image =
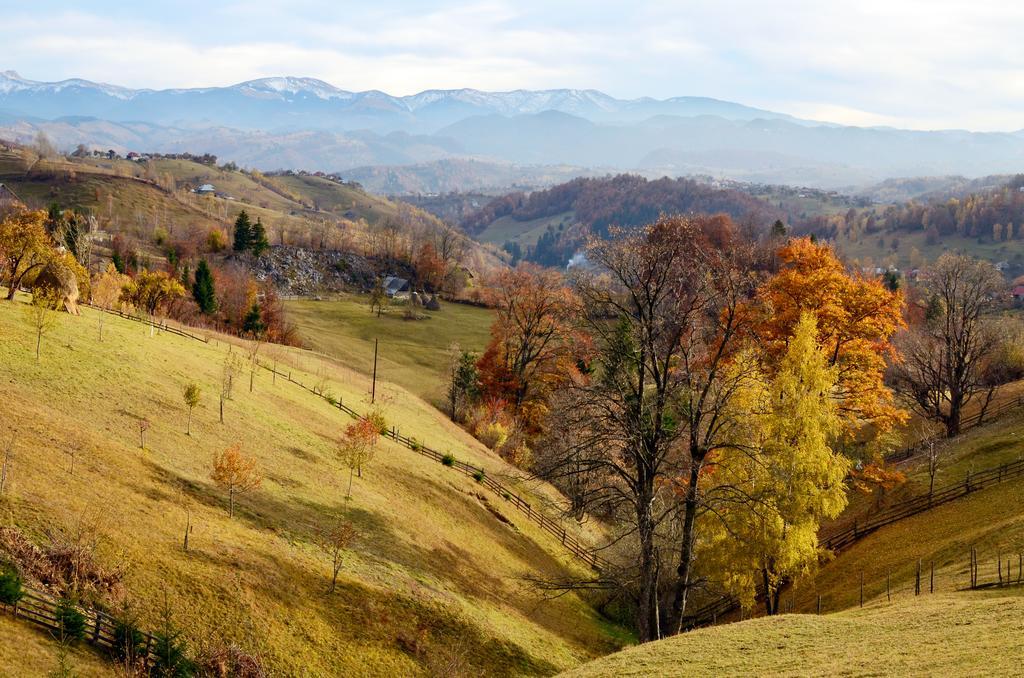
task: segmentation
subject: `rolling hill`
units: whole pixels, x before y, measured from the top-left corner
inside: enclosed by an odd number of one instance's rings
[[[0,144],[0,180],[32,208],[45,208],[54,203],[64,209],[73,208],[94,216],[100,235],[98,252],[109,256],[110,241],[116,234],[129,239],[156,261],[165,256],[169,242],[184,242],[192,252],[203,248],[209,230],[219,229],[230,235],[235,216],[243,209],[264,223],[272,245],[285,244],[317,249],[365,247],[373,229],[387,225],[406,238],[422,232],[449,232],[464,252],[464,265],[479,271],[500,264],[491,249],[481,247],[432,215],[416,207],[367,193],[356,185],[304,172],[267,175],[214,164],[196,157],[157,157],[144,162],[103,156],[38,158],[28,147]],[[212,195],[197,195],[189,189],[211,183],[217,191]]]
[[[260,657],[272,675],[431,674],[450,664],[479,675],[549,674],[614,648],[628,638],[574,594],[548,602],[522,581],[525,575],[556,577],[580,570],[559,542],[470,478],[386,441],[379,441],[375,458],[355,481],[351,499],[345,497],[346,470],[338,459],[335,441],[347,418],[328,402],[269,374],[240,375],[221,425],[216,410],[225,354],[245,352],[227,336],[209,335],[209,343],[151,331],[138,323],[108,317],[102,342],[98,340],[96,312],[86,308],[81,318],[64,316],[44,341],[40,364],[31,355],[34,338],[22,314],[23,298],[0,304],[0,363],[8,377],[0,381],[0,395],[6,403],[4,443],[14,440],[2,503],[6,527],[41,545],[62,535],[95,543],[96,560],[123,573],[120,586],[145,628],[155,628],[164,595],[172,602],[175,618],[193,648],[229,641]],[[522,481],[516,472],[412,394],[393,384],[377,383],[377,400],[385,417],[405,432],[476,465],[541,506],[558,498],[550,488]],[[369,410],[367,378],[315,353],[266,346],[263,356],[305,383],[321,382],[326,392],[359,410]],[[212,455],[235,443],[256,461],[264,479],[261,488],[238,497],[235,518],[228,518],[225,494],[210,481]],[[330,561],[316,546],[318,529],[338,515],[356,525],[357,541],[346,553],[337,591],[328,595]],[[42,664],[43,633],[4,618],[0,630],[11,642],[32,650],[4,665],[28,672]],[[189,380],[198,383],[203,395],[187,436],[181,391]],[[140,450],[139,420],[150,422]],[[84,672],[96,663],[75,653]],[[187,524],[192,525],[187,552],[181,545]],[[566,528],[588,540],[587,532],[567,523]]]

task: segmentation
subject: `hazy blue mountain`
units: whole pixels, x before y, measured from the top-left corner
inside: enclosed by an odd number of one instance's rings
[[[893,177],[962,175],[968,178],[1024,171],[1024,132],[911,131],[889,128],[861,128],[806,121],[734,103],[696,97],[620,100],[594,90],[484,92],[470,89],[426,91],[401,98],[377,91],[350,92],[316,79],[284,77],[254,80],[227,87],[164,90],[130,89],[75,79],[54,83],[31,82],[10,71],[0,74],[0,136],[28,142],[43,130],[63,149],[82,143],[101,149],[209,153],[260,169],[302,168],[344,172],[358,167],[361,178],[424,191],[486,188],[499,176],[517,177],[517,172],[490,172],[487,178],[475,178],[462,167],[438,161],[473,160],[488,166],[567,167],[639,172],[647,176],[711,175],[741,180],[853,190]],[[416,175],[380,175],[367,167],[421,165]],[[561,174],[544,169],[518,177],[543,177]]]
[[[694,97],[681,97],[665,100],[650,99],[620,100],[594,90],[563,89],[538,91],[485,92],[471,89],[429,90],[414,95],[397,97],[378,91],[349,92],[317,79],[289,77],[264,78],[225,87],[159,90],[126,88],[76,79],[52,83],[27,80],[12,71],[0,72],[0,108],[36,117],[89,116],[118,122],[140,120],[175,126],[214,125],[263,130],[324,129],[335,131],[366,129],[377,131],[431,132],[468,117],[492,114],[508,116],[556,111],[604,122],[632,122],[663,114],[687,116],[709,114],[732,119],[774,118],[792,119],[784,115],[723,101]]]

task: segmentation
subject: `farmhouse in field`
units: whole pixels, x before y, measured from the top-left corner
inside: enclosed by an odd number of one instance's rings
[[[383,283],[386,296],[390,298],[404,298],[408,297],[411,288],[408,280],[393,276],[386,276]]]
[[[206,183],[193,190],[195,193],[201,195],[215,195],[216,191],[215,187],[211,184]]]

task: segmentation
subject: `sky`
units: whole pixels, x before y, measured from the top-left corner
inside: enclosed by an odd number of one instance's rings
[[[379,89],[398,96],[434,88],[518,89],[595,88],[617,97],[709,96],[815,119],[855,125],[885,125],[918,129],[1018,130],[1024,127],[1024,3],[1007,0],[631,0],[627,2],[532,0],[440,2],[319,0],[131,2],[34,0],[30,3],[0,0],[4,23],[0,70],[15,70],[28,79],[50,81],[75,77],[137,88],[222,86],[260,77],[287,75],[315,77],[347,90]]]

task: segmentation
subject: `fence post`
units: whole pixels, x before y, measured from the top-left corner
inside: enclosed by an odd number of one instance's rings
[[[891,572],[887,571],[886,580],[886,584],[887,602],[891,602],[890,578]]]
[[[917,564],[916,576],[915,581],[915,596],[920,595],[921,591],[921,561],[922,560],[918,559]]]
[[[863,607],[864,597],[864,575],[862,570],[860,573],[860,607]]]
[[[997,561],[998,581],[998,585],[1001,586],[1003,585],[1002,568],[1001,556],[1001,552],[997,552]]]
[[[821,613],[821,596],[819,593],[817,596],[817,614],[820,615]]]
[[[101,614],[98,610],[94,610],[94,624],[93,635],[92,640],[93,644],[97,644],[99,636],[100,630],[101,618]]]
[[[930,593],[934,593],[934,561],[931,561],[930,570]]]

